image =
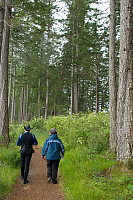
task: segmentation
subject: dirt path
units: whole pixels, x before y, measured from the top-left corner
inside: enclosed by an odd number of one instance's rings
[[[35,153],[33,154],[30,166],[30,171],[28,177],[29,183],[24,185],[22,182],[23,181],[19,178],[14,186],[12,191],[11,194],[4,200],[65,200],[65,198],[58,184],[54,184],[51,182],[47,182],[46,169],[46,160],[42,159],[41,158],[41,152],[42,148],[40,147],[35,147]],[[58,183],[60,182],[60,178],[58,173]]]

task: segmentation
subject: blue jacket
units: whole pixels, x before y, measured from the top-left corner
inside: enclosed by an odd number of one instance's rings
[[[53,135],[49,135],[51,136],[45,140],[42,150],[42,156],[44,157],[46,154],[46,159],[51,160],[57,160],[61,159],[61,157],[60,152],[64,157],[64,147],[62,142],[61,139],[58,138],[57,134],[51,134]]]
[[[20,134],[17,141],[17,146],[23,145],[22,144],[22,134]],[[34,134],[32,134],[33,140],[33,145],[37,145],[38,143],[36,138]],[[28,134],[30,132],[24,132],[26,133],[22,133],[24,134]]]

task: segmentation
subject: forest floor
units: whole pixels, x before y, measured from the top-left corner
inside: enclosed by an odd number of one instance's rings
[[[63,192],[59,186],[60,178],[59,173],[58,176],[58,184],[54,184],[51,182],[47,182],[47,176],[46,161],[45,159],[41,159],[41,152],[42,148],[40,147],[36,147],[34,148],[35,152],[32,157],[30,165],[30,169],[28,177],[29,183],[25,184],[24,185],[22,181],[19,177],[12,189],[12,191],[9,195],[9,196],[4,199],[6,200],[65,200],[65,197]]]

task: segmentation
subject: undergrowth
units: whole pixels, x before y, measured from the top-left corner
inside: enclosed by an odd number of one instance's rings
[[[31,127],[33,128],[32,133],[35,134],[40,146],[42,146],[46,138],[49,137],[48,133],[51,128],[56,128],[59,136],[62,140],[65,147],[65,154],[64,161],[61,160],[60,165],[59,172],[61,177],[58,182],[65,192],[66,200],[133,200],[133,169],[128,170],[124,164],[116,161],[115,156],[109,152],[109,114],[102,112],[97,115],[93,113],[87,114],[82,114],[70,116],[71,115],[65,116],[51,117],[45,121],[43,118],[36,119],[35,117],[30,123]],[[16,147],[16,142],[18,137],[20,133],[23,133],[23,126],[27,123],[25,122],[21,125],[10,125],[10,138],[11,142],[8,148],[1,147],[0,164],[0,185],[1,197],[4,197],[11,189],[11,188],[19,174],[20,158],[19,151],[19,147]]]
[[[66,200],[129,200],[133,200],[133,174],[132,170],[128,170],[123,164],[121,166],[116,160],[114,155],[109,152],[109,114],[101,112],[102,113],[96,114],[92,113],[88,115],[84,115],[64,116],[54,117],[47,121],[46,126],[48,130],[52,127],[56,128],[59,136],[63,141],[66,150],[64,162],[61,160],[60,167],[60,173],[62,178],[62,182],[61,184],[64,189],[66,196]]]
[[[66,200],[95,200],[110,200],[114,199],[119,200],[129,200],[133,199],[133,179],[133,175],[132,171],[128,171],[126,168],[123,170],[116,161],[113,157],[113,155],[111,159],[111,154],[107,152],[100,154],[96,154],[90,157],[86,148],[79,149],[79,147],[74,150],[70,150],[69,152],[66,152],[64,162],[60,162],[60,173],[62,177],[63,183],[63,187],[65,188],[66,196]]]
[[[19,150],[13,145],[11,144],[7,147],[0,147],[0,180],[0,199],[1,199],[10,192],[12,187],[14,183],[14,182],[18,176],[19,169],[20,165],[20,161]]]

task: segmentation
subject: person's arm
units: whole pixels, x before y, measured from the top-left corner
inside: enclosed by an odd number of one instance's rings
[[[33,145],[38,145],[38,142],[34,134],[32,134],[33,138],[33,142],[34,140]]]
[[[65,151],[64,146],[61,140],[60,141],[61,153],[64,158],[64,155]]]
[[[48,148],[47,139],[46,139],[43,146],[42,151],[42,157],[44,157],[46,153]]]
[[[23,134],[19,135],[16,145],[18,146],[22,145],[22,138],[21,140],[22,135]]]

